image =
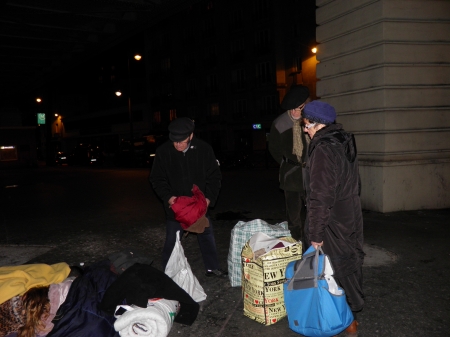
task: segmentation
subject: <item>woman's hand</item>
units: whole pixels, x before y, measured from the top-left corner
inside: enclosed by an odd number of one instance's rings
[[[317,250],[317,247],[322,246],[323,246],[323,241],[319,243],[311,241],[311,244],[314,248],[315,249]]]

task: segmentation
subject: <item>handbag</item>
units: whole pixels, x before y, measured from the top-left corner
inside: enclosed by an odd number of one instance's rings
[[[183,289],[191,296],[194,301],[199,302],[205,300],[207,296],[203,289],[198,280],[193,273],[191,268],[185,256],[183,248],[180,241],[180,231],[177,231],[176,236],[176,242],[172,252],[165,269],[165,274],[171,278]]]
[[[286,268],[286,281],[283,285],[284,297],[289,324],[290,329],[305,336],[312,337],[325,337],[337,335],[350,325],[353,320],[353,314],[346,300],[346,296],[344,290],[338,286],[333,277],[333,269],[328,256],[325,254],[320,246],[316,251],[312,245],[305,253],[301,260],[290,262]]]

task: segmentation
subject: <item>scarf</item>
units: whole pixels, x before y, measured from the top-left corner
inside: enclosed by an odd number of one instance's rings
[[[301,125],[301,117],[297,120],[293,119],[289,111],[288,112],[289,116],[293,122],[293,126],[292,130],[293,136],[293,148],[292,153],[296,156],[298,161],[301,162],[302,155],[303,151],[303,146],[302,137],[301,132],[302,134]]]

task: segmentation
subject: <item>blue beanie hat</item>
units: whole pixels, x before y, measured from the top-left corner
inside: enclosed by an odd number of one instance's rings
[[[306,104],[302,112],[302,118],[305,118],[315,122],[328,125],[334,123],[336,119],[336,112],[334,108],[327,103],[320,101],[316,100]]]

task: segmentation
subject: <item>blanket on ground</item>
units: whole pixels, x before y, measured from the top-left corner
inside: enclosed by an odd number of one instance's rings
[[[121,337],[145,336],[158,337],[166,337],[170,331],[177,311],[178,302],[164,299],[153,299],[149,301],[147,308],[142,308],[135,306],[120,306],[117,308],[123,308],[127,311],[120,315],[116,315],[117,319],[114,325],[115,328],[119,333]]]
[[[113,326],[115,318],[102,312],[99,306],[107,288],[117,279],[117,275],[111,272],[109,260],[99,262],[87,267],[84,271],[83,275],[79,276],[73,281],[64,303],[59,308],[53,321],[54,327],[47,337],[119,337]]]
[[[66,263],[63,262],[52,265],[42,264],[34,264],[14,266],[8,266],[0,267],[0,304],[1,304],[15,296],[24,294],[28,290],[33,287],[42,286],[47,286],[55,283],[59,283],[66,279],[70,272],[70,268]]]

